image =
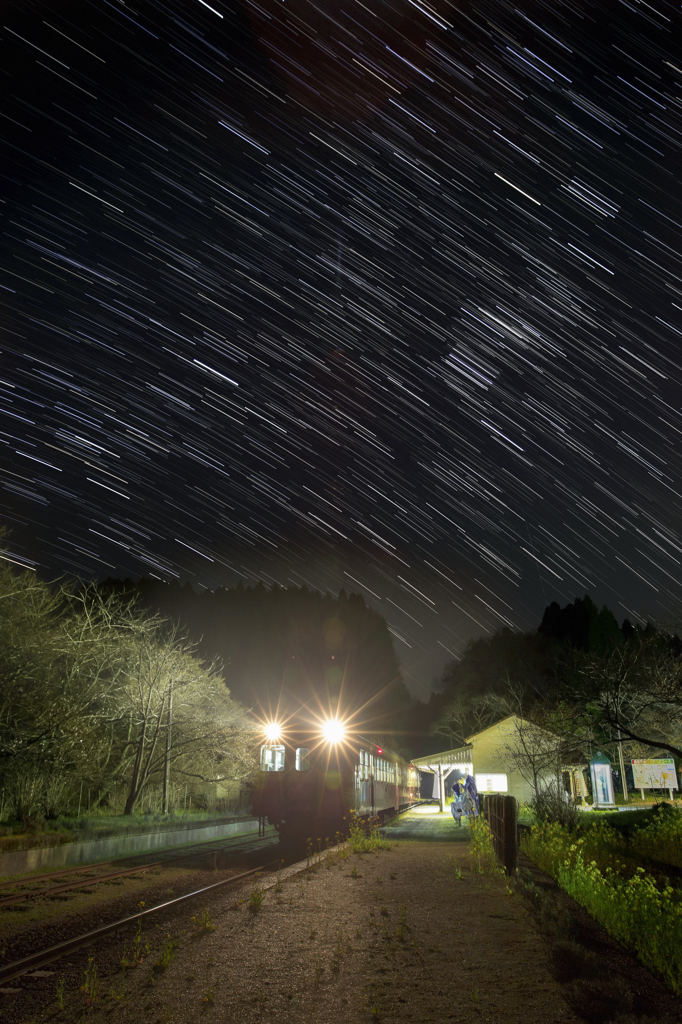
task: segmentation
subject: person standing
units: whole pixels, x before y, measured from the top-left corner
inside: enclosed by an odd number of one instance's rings
[[[451,811],[453,818],[460,828],[462,824],[461,822],[462,814],[464,813],[462,804],[463,788],[461,784],[456,782],[452,787],[453,793],[453,801],[451,805]]]

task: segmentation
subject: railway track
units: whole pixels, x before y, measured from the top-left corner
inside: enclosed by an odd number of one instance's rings
[[[13,963],[0,967],[0,987],[32,971],[36,971],[62,957],[92,943],[105,936],[152,915],[158,914],[187,901],[207,894],[221,887],[239,882],[260,872],[272,869],[281,862],[276,860],[268,864],[219,881],[163,903],[101,926],[25,957]]]
[[[264,890],[275,887],[282,879],[306,869],[307,862],[302,861],[287,865],[279,858],[268,863],[192,891],[175,898],[96,928],[29,955],[19,960],[0,967],[0,990],[8,983],[32,972],[36,972],[64,956],[90,945],[105,936],[122,930],[134,923],[169,910],[192,899],[203,897],[216,890],[237,883],[264,872],[273,873],[275,868],[279,868],[275,880],[261,886]],[[343,844],[331,848],[329,852],[337,852]]]
[[[139,874],[177,862],[203,856],[209,856],[219,853],[247,853],[264,846],[263,838],[249,839],[253,832],[184,847],[181,851],[169,850],[167,855],[162,855],[153,861],[144,860],[141,864],[102,873],[102,869],[109,868],[141,858],[129,857],[90,866],[83,866],[51,872],[25,879],[20,878],[0,884],[0,892],[19,887],[21,891],[0,896],[0,908],[53,896],[68,891],[77,890],[113,880]],[[34,888],[35,883],[68,877],[73,876],[67,881],[40,888]]]

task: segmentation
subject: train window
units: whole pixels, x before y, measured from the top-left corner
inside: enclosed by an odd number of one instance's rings
[[[262,771],[270,772],[273,771],[283,771],[285,762],[285,749],[284,745],[269,745],[261,747],[260,767]]]
[[[310,768],[310,752],[309,748],[303,748],[296,748],[296,757],[295,766],[297,771],[308,771]]]

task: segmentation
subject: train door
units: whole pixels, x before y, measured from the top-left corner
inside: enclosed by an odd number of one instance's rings
[[[371,810],[370,813],[372,818],[375,817],[375,775],[374,771],[375,767],[375,760],[374,756],[370,754],[369,757],[369,801]]]

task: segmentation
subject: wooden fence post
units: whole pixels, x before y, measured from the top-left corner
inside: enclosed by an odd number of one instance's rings
[[[517,802],[512,796],[486,795],[483,808],[484,817],[489,826],[494,850],[499,863],[503,866],[507,874],[514,874],[518,867],[517,814]]]

